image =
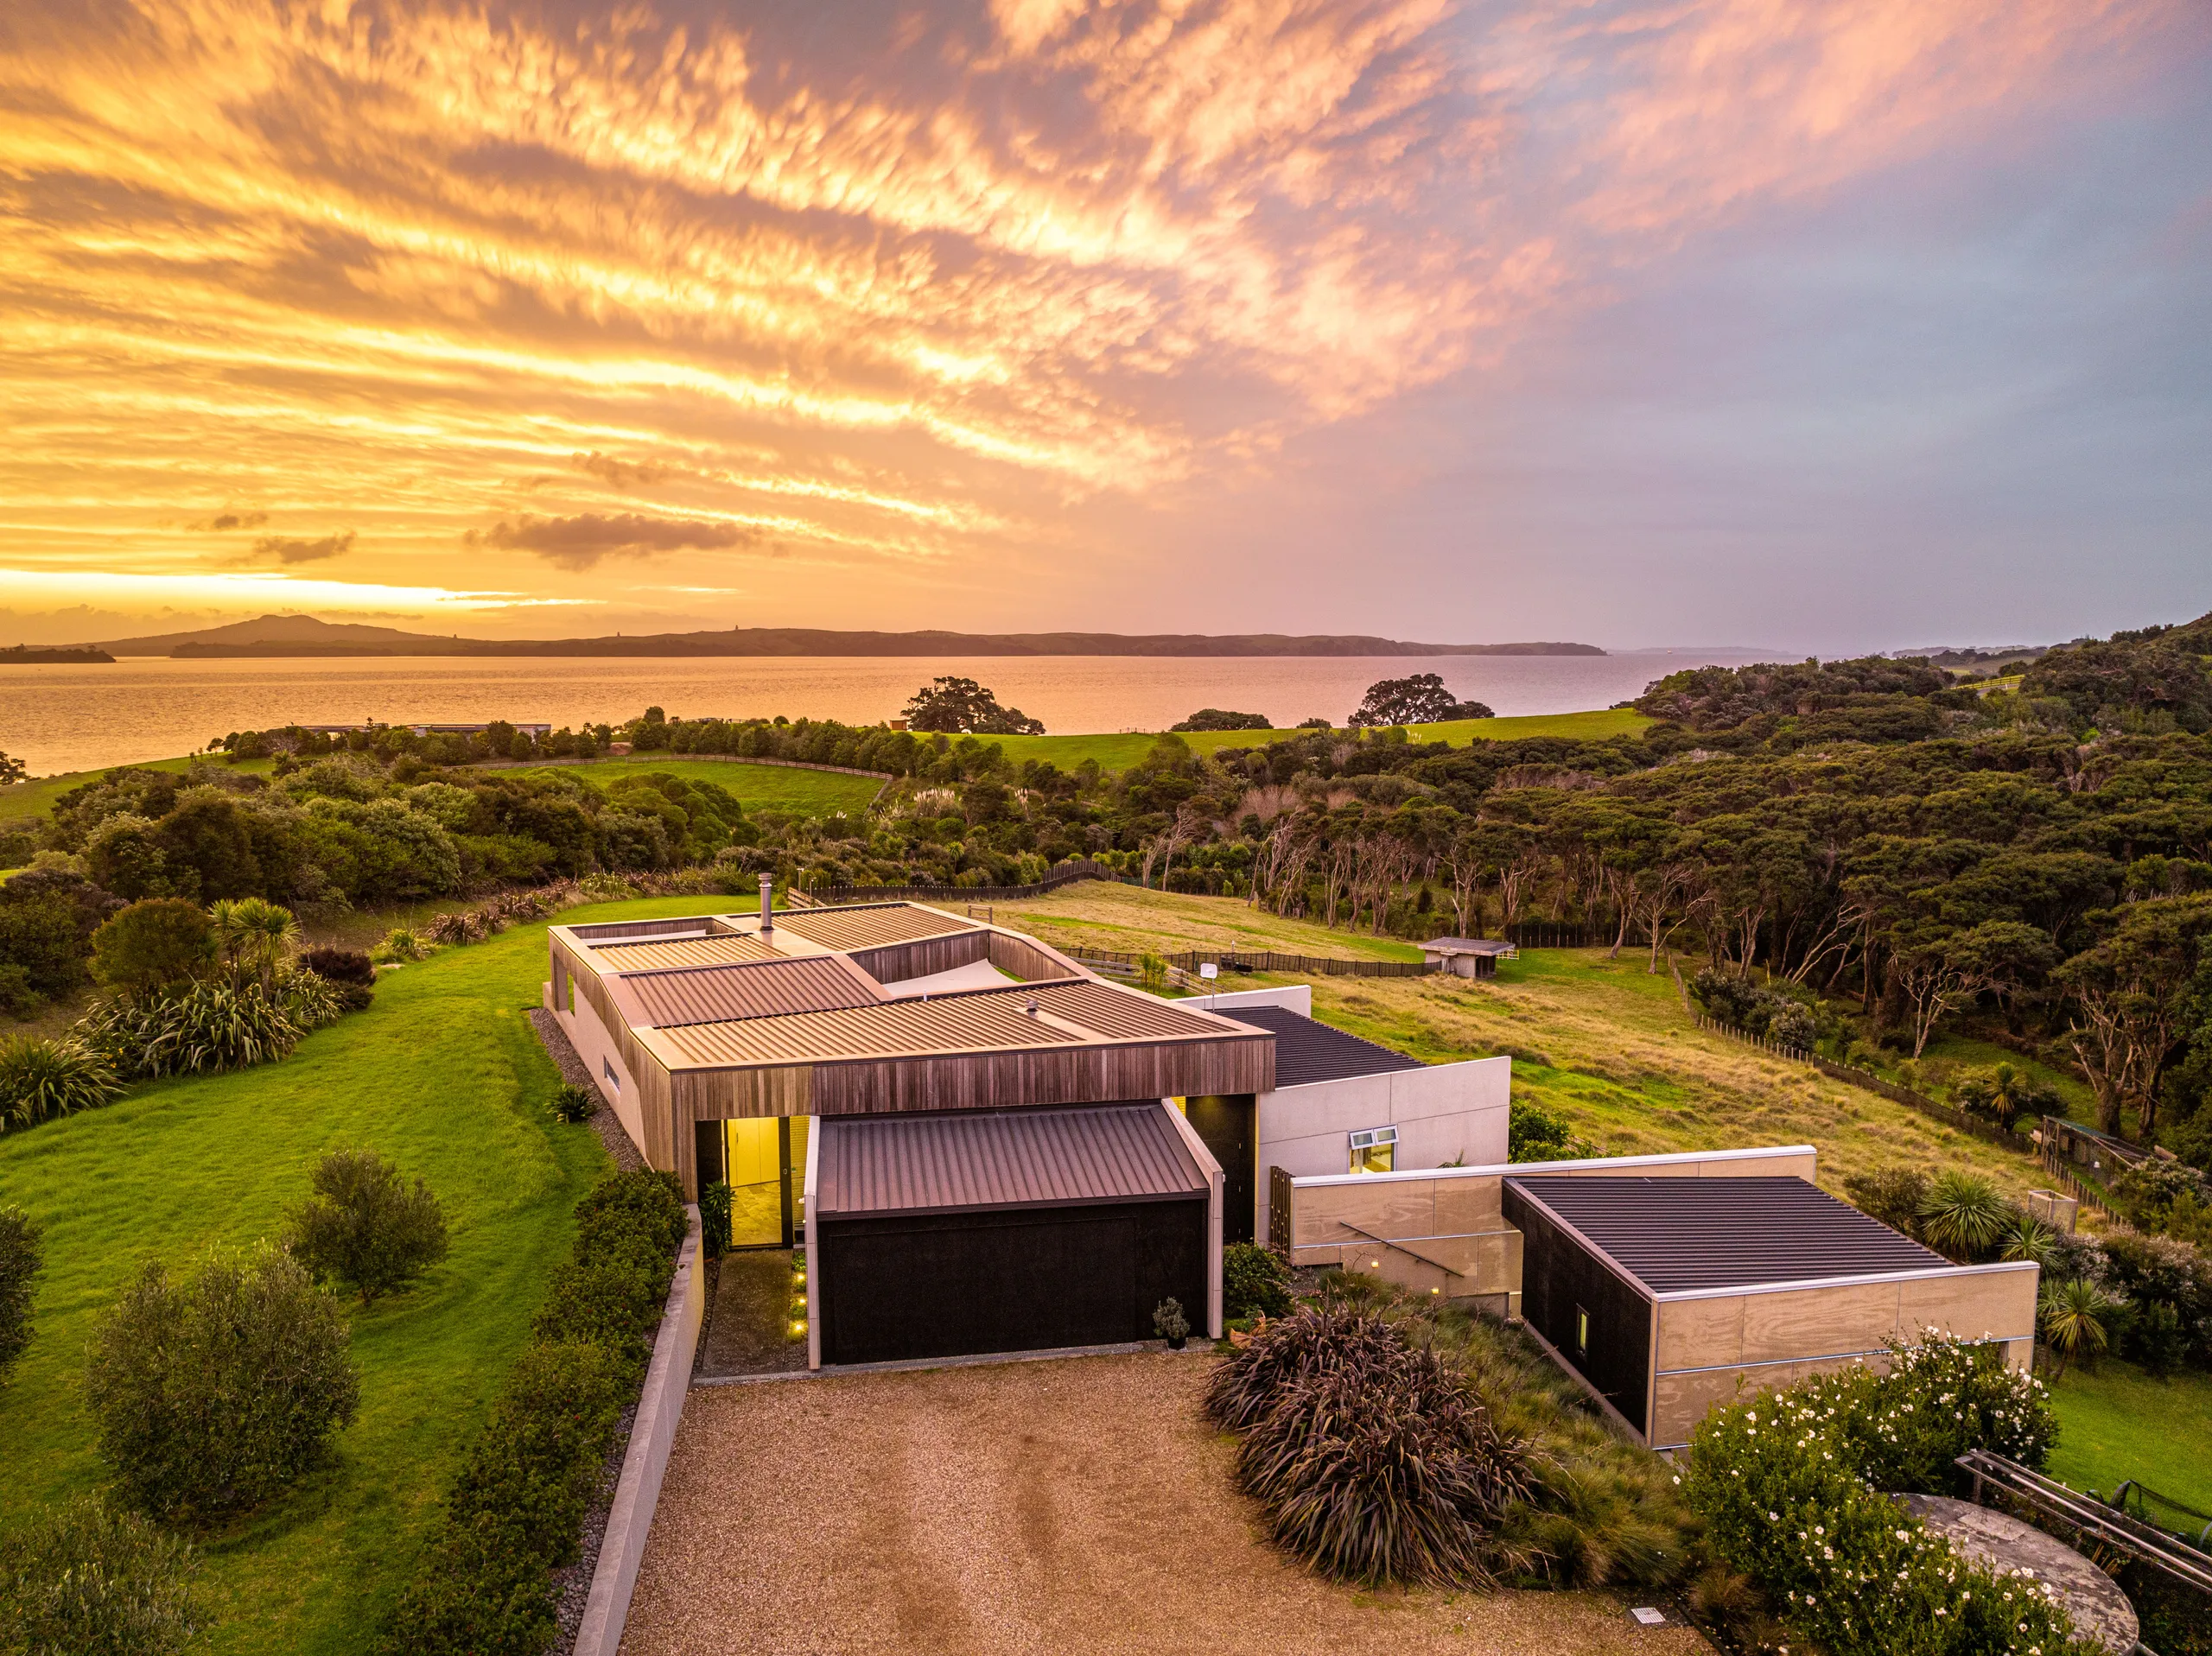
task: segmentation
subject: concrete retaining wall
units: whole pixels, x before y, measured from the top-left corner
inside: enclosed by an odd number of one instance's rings
[[[632,1593],[689,1386],[704,1311],[705,1282],[697,1209],[692,1207],[689,1234],[683,1245],[641,1395],[575,1644],[574,1656],[617,1656]]]

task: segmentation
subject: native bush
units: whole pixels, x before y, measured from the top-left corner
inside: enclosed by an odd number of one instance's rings
[[[701,1217],[702,1249],[709,1259],[719,1259],[730,1249],[734,1189],[726,1182],[718,1182],[704,1186],[700,1194],[699,1207]]]
[[[1495,1537],[1509,1507],[1531,1488],[1521,1445],[1499,1435],[1464,1377],[1379,1318],[1369,1316],[1365,1330],[1333,1329],[1334,1339],[1294,1336],[1290,1342],[1307,1361],[1288,1374],[1246,1429],[1236,1462],[1240,1482],[1264,1505],[1274,1540],[1309,1565],[1335,1577],[1358,1582],[1479,1585],[1493,1581],[1501,1559]]]
[[[305,968],[288,965],[279,969],[270,987],[277,1004],[295,1026],[303,1033],[334,1023],[350,1009],[346,987]]]
[[[1378,1362],[1402,1348],[1404,1340],[1380,1317],[1338,1301],[1302,1307],[1234,1353],[1213,1372],[1204,1405],[1213,1423],[1232,1432],[1248,1428],[1298,1380],[1307,1374]]]
[[[1269,1249],[1252,1243],[1237,1243],[1224,1248],[1223,1261],[1223,1293],[1225,1314],[1236,1319],[1260,1316],[1280,1317],[1290,1313],[1289,1272],[1284,1261]]]
[[[214,969],[218,960],[214,930],[207,914],[190,900],[164,897],[147,898],[132,904],[102,923],[92,937],[92,971],[97,980],[112,989],[136,992],[156,991],[187,983]]]
[[[300,1264],[279,1250],[265,1249],[242,1259],[213,1255],[186,1278],[173,1281],[157,1261],[145,1265],[95,1329],[86,1394],[96,1424],[99,1450],[127,1501],[156,1517],[204,1523],[258,1506],[321,1460],[331,1434],[353,1420],[359,1401],[358,1377],[348,1351],[349,1331],[343,1313]]]
[[[431,951],[431,946],[417,929],[407,927],[391,928],[372,954],[372,958],[392,962],[407,963],[423,961]]]
[[[591,1120],[601,1107],[601,1100],[595,1089],[588,1086],[564,1084],[556,1091],[550,1107],[551,1112],[556,1119],[567,1123],[578,1124]]]
[[[221,981],[201,981],[181,988],[97,1002],[72,1031],[86,1046],[106,1057],[122,1075],[135,1078],[224,1071],[287,1056],[303,1032],[280,999],[272,999],[257,984],[241,987]]]
[[[1567,1120],[1533,1103],[1516,1098],[1509,1105],[1509,1162],[1519,1163],[1567,1159],[1574,1156],[1580,1143]]]
[[[364,1304],[407,1285],[447,1255],[449,1242],[441,1205],[418,1175],[410,1188],[394,1166],[368,1150],[337,1150],[324,1155],[311,1177],[314,1196],[288,1215],[287,1242],[295,1256],[320,1279],[334,1279],[357,1292]]]
[[[1719,1022],[1759,1035],[1780,1045],[1810,1051],[1819,1037],[1818,1023],[1813,1010],[1796,997],[1755,983],[1746,978],[1708,967],[1700,969],[1691,984],[1692,992],[1711,1018]]]
[[[532,1342],[512,1373],[487,1426],[448,1492],[446,1509],[384,1626],[378,1648],[383,1656],[541,1656],[556,1631],[550,1571],[576,1560],[581,1522],[610,1448],[622,1405],[635,1385],[660,1321],[675,1251],[689,1224],[672,1176],[640,1170],[604,1178],[580,1203],[577,1239],[533,1323]]]
[[[43,1265],[42,1228],[17,1205],[0,1209],[0,1381],[29,1346],[32,1330],[31,1310],[36,1278]]]
[[[96,1497],[85,1496],[45,1513],[30,1525],[0,1539],[0,1651],[23,1656],[169,1656],[186,1648],[207,1623],[190,1589],[196,1565],[191,1547],[134,1513],[111,1509]]]
[[[1882,1492],[1893,1489],[1949,1490],[1958,1475],[1950,1459],[1972,1447],[2039,1465],[2054,1426],[2040,1383],[2002,1366],[1996,1348],[1974,1347],[1931,1330],[1920,1346],[1893,1345],[1893,1370],[1885,1376],[1860,1365],[1713,1410],[1694,1431],[1682,1488],[1706,1525],[1707,1545],[1725,1564],[1746,1575],[1800,1633],[1835,1656],[1889,1656],[1897,1651],[1962,1656],[2067,1648],[2071,1629],[2064,1612],[2039,1583],[1996,1574],[1964,1558]]]
[[[1942,1172],[1931,1182],[1920,1203],[1917,1215],[1919,1236],[1930,1247],[1962,1264],[1975,1262],[1993,1250],[2004,1231],[2011,1208],[1989,1178],[1972,1172],[1953,1170]]]
[[[0,1040],[0,1132],[20,1129],[107,1103],[123,1090],[113,1065],[104,1055],[76,1039],[46,1040],[29,1036]]]

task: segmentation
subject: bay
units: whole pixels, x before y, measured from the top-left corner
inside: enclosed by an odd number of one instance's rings
[[[1637,695],[1662,675],[1697,664],[1739,665],[1762,657],[1735,650],[1628,651],[1604,657],[728,657],[672,659],[409,657],[207,661],[128,657],[104,666],[0,666],[0,748],[42,776],[181,755],[233,732],[296,723],[546,721],[556,726],[621,722],[657,704],[674,717],[813,717],[868,724],[898,716],[914,690],[938,674],[973,677],[1058,733],[1163,729],[1205,706],[1263,714],[1279,726],[1319,715],[1341,724],[1374,681],[1434,671],[1459,698],[1484,701],[1504,716],[1601,708]]]

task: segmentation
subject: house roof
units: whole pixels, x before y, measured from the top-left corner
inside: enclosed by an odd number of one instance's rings
[[[982,930],[973,923],[938,910],[901,903],[862,907],[800,910],[776,917],[775,930],[787,930],[812,943],[837,951],[854,951]]]
[[[1447,954],[1452,953],[1499,956],[1517,954],[1516,945],[1503,940],[1441,936],[1428,940],[1418,946],[1425,952]]]
[[[693,967],[782,959],[776,950],[747,935],[722,934],[680,938],[652,938],[601,944],[592,949],[593,959],[608,968],[625,972],[642,971],[658,968]]]
[[[1272,1032],[1276,1037],[1276,1088],[1328,1081],[1426,1068],[1422,1061],[1319,1022],[1281,1006],[1237,1006],[1226,1009],[1224,1015]]]
[[[853,1116],[825,1119],[821,1125],[812,1212],[823,1218],[1204,1197],[1209,1180],[1158,1102],[1146,1104],[912,1116]]]
[[[1515,1177],[1503,1183],[1574,1231],[1654,1294],[1951,1268],[1950,1261],[1803,1180],[1796,1177]]]
[[[622,980],[654,1028],[664,1028],[875,1005],[881,999],[876,987],[836,955],[787,960],[766,960],[718,966],[695,966],[626,973]]]

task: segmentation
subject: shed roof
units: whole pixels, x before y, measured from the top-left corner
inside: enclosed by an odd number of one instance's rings
[[[964,1211],[1204,1197],[1209,1181],[1159,1103],[916,1116],[825,1117],[821,1125],[813,1212],[820,1217]]]
[[[1517,955],[1516,946],[1508,941],[1452,936],[1440,936],[1426,941],[1418,946],[1425,952],[1450,954],[1453,953],[1498,956]]]
[[[1951,1268],[1950,1261],[1802,1179],[1789,1177],[1531,1177],[1506,1178],[1506,1190],[1520,1193],[1573,1230],[1655,1294]]]
[[[838,955],[828,955],[628,973],[622,980],[652,1026],[664,1028],[875,1005],[883,998]]]
[[[1276,1085],[1278,1088],[1352,1077],[1426,1068],[1422,1061],[1320,1023],[1282,1006],[1236,1006],[1222,1009],[1220,1015],[1271,1031],[1276,1037]]]

